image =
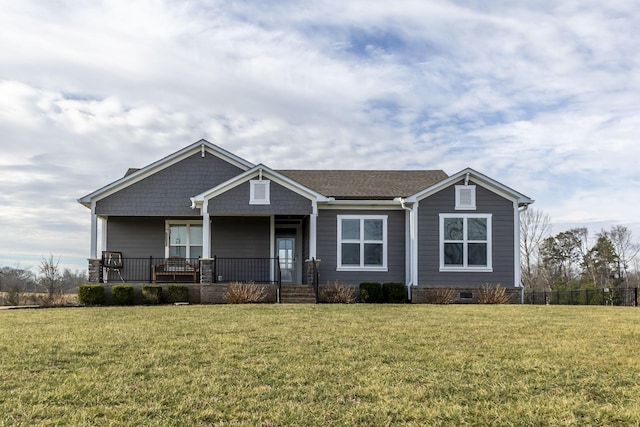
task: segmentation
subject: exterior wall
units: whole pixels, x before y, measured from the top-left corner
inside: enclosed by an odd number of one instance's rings
[[[455,184],[419,202],[418,213],[418,284],[430,286],[444,286],[464,288],[478,288],[487,283],[493,285],[499,284],[505,287],[513,287],[515,274],[514,269],[515,262],[514,255],[514,209],[513,202],[498,195],[480,186],[476,186],[476,210],[468,211],[455,211]],[[439,215],[440,213],[481,214],[492,214],[492,252],[493,272],[440,272]]]
[[[124,258],[147,258],[152,255],[155,258],[161,258],[165,256],[165,222],[164,218],[160,218],[148,217],[144,218],[122,217],[109,217],[107,224],[107,250],[122,252]]]
[[[101,215],[144,216],[193,216],[194,212],[191,208],[190,197],[194,196],[214,187],[239,174],[242,170],[207,152],[204,158],[198,153],[183,160],[103,199],[98,201],[96,205],[96,214]]]
[[[240,215],[244,214],[263,215],[297,215],[310,214],[312,211],[312,205],[310,200],[272,181],[270,184],[270,204],[266,205],[250,205],[250,183],[247,181],[217,196],[209,201],[208,208],[209,213],[213,215]]]
[[[421,287],[412,287],[412,297],[411,303],[433,303],[442,304],[437,294],[438,290],[443,288],[419,286]],[[479,298],[482,288],[473,287],[473,288],[456,287],[453,295],[454,299],[451,303],[462,304],[474,304],[478,303]],[[523,290],[522,288],[505,288],[505,296],[509,299],[508,303],[513,304],[522,304]]]
[[[204,284],[200,286],[200,303],[205,304],[219,304],[226,303],[224,296],[229,284],[227,283],[221,283],[217,284]],[[259,285],[263,286],[266,294],[265,299],[261,302],[266,303],[275,303],[277,300],[277,285]]]
[[[270,256],[270,217],[212,217],[211,232],[211,237],[212,241],[211,252],[211,256],[224,257],[267,258]]]
[[[406,283],[405,245],[407,232],[405,228],[405,210],[366,210],[362,209],[354,210],[320,209],[317,221],[317,257],[321,262],[319,277],[319,282],[324,284],[330,282],[339,281],[345,284],[351,284],[358,285],[363,282],[399,282]],[[387,215],[387,262],[388,272],[371,272],[365,271],[351,272],[337,271],[337,215]]]

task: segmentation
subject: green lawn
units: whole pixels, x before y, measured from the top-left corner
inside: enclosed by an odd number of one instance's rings
[[[292,305],[247,305],[243,306],[178,306],[82,308],[0,311],[0,425],[278,425],[357,426],[402,425],[640,425],[640,308],[576,306]]]

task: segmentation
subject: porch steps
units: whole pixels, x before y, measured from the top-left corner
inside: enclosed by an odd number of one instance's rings
[[[313,286],[309,285],[284,285],[283,283],[282,288],[281,299],[281,303],[290,304],[315,304],[316,302]]]

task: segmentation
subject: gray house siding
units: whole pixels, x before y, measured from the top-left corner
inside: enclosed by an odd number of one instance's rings
[[[141,216],[191,216],[195,213],[191,208],[190,198],[216,186],[239,174],[242,170],[207,152],[204,158],[199,153],[191,156],[111,195],[97,202],[95,211],[99,215]]]
[[[514,287],[514,209],[513,202],[498,195],[480,186],[476,186],[476,211],[455,211],[455,186],[453,185],[421,201],[418,210],[418,285],[438,286],[479,287],[487,283],[495,285],[500,284],[506,287]],[[492,214],[492,250],[493,272],[440,272],[439,215],[440,213],[481,214]]]
[[[161,258],[165,256],[165,221],[161,218],[152,218],[110,217],[107,223],[107,250],[122,252],[124,258],[147,258],[151,256],[155,258]]]
[[[320,209],[317,222],[317,257],[321,260],[320,271],[320,284],[338,282],[355,285],[365,282],[406,282],[405,245],[406,238],[405,225],[405,210],[344,210]],[[387,272],[375,272],[359,271],[355,272],[345,271],[337,271],[337,215],[388,215],[387,226]]]
[[[267,258],[270,256],[270,217],[211,217],[211,252],[212,256],[220,257]]]
[[[250,198],[250,183],[247,181],[217,196],[209,201],[208,208],[209,213],[213,215],[221,215],[219,214],[232,215],[260,214],[267,215],[297,215],[310,214],[312,211],[312,205],[310,200],[272,181],[270,183],[270,203],[267,205],[253,205],[249,204]]]

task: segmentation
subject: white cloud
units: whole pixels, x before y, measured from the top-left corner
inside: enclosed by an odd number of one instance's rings
[[[581,221],[637,222],[637,212],[627,201],[640,198],[635,162],[640,153],[636,135],[640,125],[640,60],[637,54],[640,37],[640,7],[634,2],[571,1],[556,3],[405,1],[388,3],[357,0],[341,2],[226,2],[116,1],[85,3],[24,1],[4,5],[0,20],[0,181],[6,184],[1,194],[0,232],[11,237],[0,244],[0,258],[17,250],[34,256],[62,251],[82,259],[88,248],[88,212],[74,200],[122,176],[127,167],[142,167],[202,137],[254,162],[262,162],[274,168],[438,168],[453,173],[469,165],[537,199],[537,205],[565,223]]]

